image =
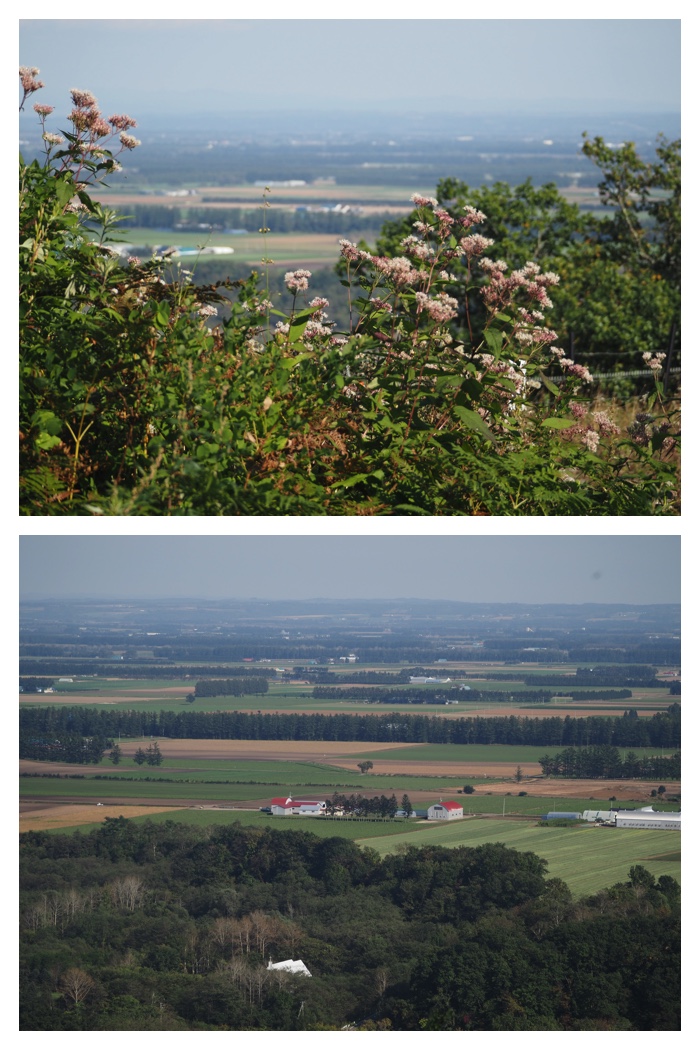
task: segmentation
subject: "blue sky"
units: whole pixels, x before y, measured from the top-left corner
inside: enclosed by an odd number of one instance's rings
[[[93,91],[105,110],[142,114],[234,113],[273,110],[457,111],[490,112],[655,112],[680,110],[680,19],[476,19],[464,18],[244,19],[34,19],[20,20],[20,63],[39,67],[47,87],[41,101],[60,104],[72,86]],[[121,4],[119,10],[133,10],[134,4]],[[237,11],[235,3],[223,10]],[[222,10],[216,3],[207,10]]]
[[[23,598],[51,596],[249,598],[435,598],[484,602],[567,603],[604,602],[640,604],[680,602],[680,538],[672,536],[514,536],[404,535],[382,536],[280,536],[66,535],[62,536],[23,536],[20,541],[20,594]]]

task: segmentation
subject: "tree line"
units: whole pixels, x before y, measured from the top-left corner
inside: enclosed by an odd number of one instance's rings
[[[228,679],[210,679],[197,681],[194,692],[195,698],[223,696],[237,696],[266,694],[269,688],[267,677],[252,675],[248,677],[240,677]]]
[[[243,229],[257,234],[261,224],[261,209],[236,207],[218,208],[169,206],[164,204],[130,204],[120,219],[123,238],[128,238],[129,228],[137,227],[180,232],[201,229],[203,225],[214,231],[227,231],[231,229]],[[360,231],[364,233],[381,230],[390,213],[368,213],[310,210],[304,207],[295,208],[269,208],[264,215],[265,224],[271,233],[303,232],[312,233],[343,234]],[[205,202],[229,202],[231,198],[204,197]]]
[[[667,757],[639,755],[629,751],[624,757],[616,747],[607,745],[590,747],[568,748],[553,755],[545,755],[539,759],[543,774],[547,776],[558,776],[575,779],[601,778],[644,779],[657,779],[679,780],[681,776],[681,755],[679,750]]]
[[[217,712],[108,710],[80,707],[21,708],[19,714],[20,732],[53,736],[60,731],[107,737],[115,735],[205,739],[307,740],[432,743],[532,744],[546,746],[586,746],[602,744],[625,747],[680,747],[680,705],[674,703],[664,712],[640,719],[634,709],[620,716],[556,717],[531,718],[524,716],[443,718],[435,716],[402,713],[378,715]]]
[[[444,704],[446,699],[477,700],[487,700],[495,702],[548,702],[557,694],[553,691],[546,691],[534,689],[526,691],[481,691],[470,688],[468,692],[449,685],[441,689],[422,686],[411,688],[408,692],[404,689],[386,689],[369,687],[360,687],[334,688],[330,686],[315,686],[312,693],[313,698],[324,699],[354,700],[369,703]]]

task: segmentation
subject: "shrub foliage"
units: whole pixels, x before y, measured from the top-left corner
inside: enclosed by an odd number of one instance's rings
[[[514,269],[486,254],[494,241],[477,232],[487,217],[470,203],[447,209],[434,198],[413,197],[417,218],[398,255],[377,255],[341,240],[341,260],[349,307],[344,329],[327,319],[325,298],[308,298],[310,272],[288,272],[289,309],[278,312],[261,291],[259,277],[201,287],[182,269],[174,276],[166,258],[124,260],[113,247],[117,216],[94,200],[89,190],[119,167],[116,156],[139,145],[129,132],[135,121],[119,114],[105,120],[90,92],[72,91],[71,131],[44,134],[44,158],[20,163],[20,407],[21,511],[25,514],[188,515],[383,515],[677,514],[677,422],[662,402],[659,359],[650,360],[655,382],[646,411],[625,434],[603,413],[593,412],[584,392],[589,371],[566,357],[544,319],[560,277],[531,260]],[[21,71],[25,99],[41,86],[34,69]],[[237,293],[228,320],[216,321],[217,307],[231,291]],[[52,107],[34,106],[44,126]]]

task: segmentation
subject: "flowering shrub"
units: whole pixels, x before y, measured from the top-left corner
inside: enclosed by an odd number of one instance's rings
[[[589,414],[585,397],[586,369],[566,359],[545,319],[559,277],[530,261],[515,271],[487,254],[495,244],[474,230],[486,217],[469,205],[455,218],[430,197],[413,197],[419,216],[398,257],[386,258],[341,240],[349,307],[346,330],[326,315],[327,299],[311,295],[314,275],[300,268],[285,275],[290,308],[279,312],[260,290],[256,274],[238,286],[229,321],[214,320],[225,290],[220,286],[195,286],[188,274],[167,281],[165,259],[123,261],[108,244],[116,217],[89,197],[88,187],[116,170],[118,153],[136,148],[128,116],[102,117],[92,94],[75,90],[69,130],[57,135],[45,130],[51,107],[34,106],[42,123],[46,157],[20,166],[21,378],[20,427],[22,512],[26,514],[664,514],[677,512],[675,422],[662,411],[621,436],[612,422]],[[449,325],[469,296],[472,269],[478,272],[485,317],[478,340],[454,338]],[[24,100],[40,87],[36,70],[22,70]],[[450,273],[454,264],[467,267],[467,281]]]

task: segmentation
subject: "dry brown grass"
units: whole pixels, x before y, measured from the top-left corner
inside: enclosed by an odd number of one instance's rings
[[[94,804],[70,804],[38,802],[20,802],[19,829],[21,833],[28,831],[41,831],[67,827],[74,827],[82,824],[99,822],[106,818],[146,816],[166,812],[175,812],[182,807],[139,805],[104,805],[99,807]]]

